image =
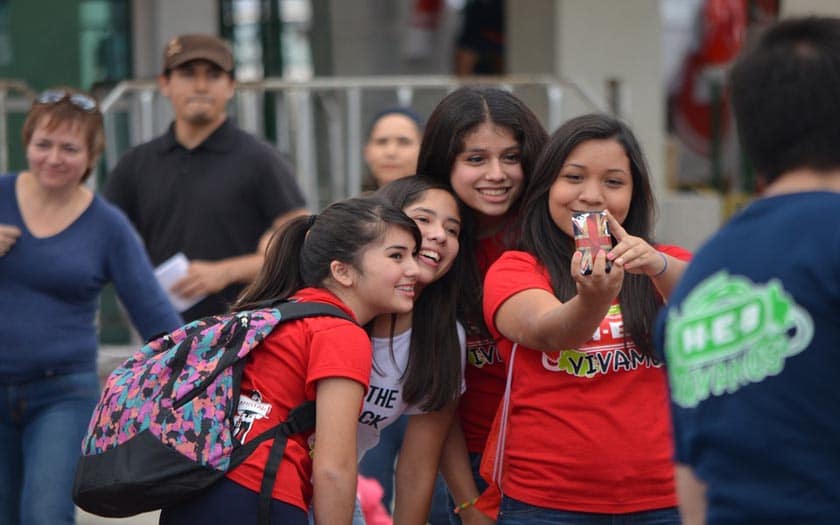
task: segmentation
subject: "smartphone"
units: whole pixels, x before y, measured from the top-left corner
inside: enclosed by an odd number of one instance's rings
[[[598,212],[573,212],[572,217],[573,229],[576,248],[583,256],[581,263],[581,273],[586,276],[592,273],[595,258],[599,250],[610,251],[612,247],[612,239],[609,232],[607,214],[605,210]],[[609,272],[612,266],[611,261],[606,260],[606,271]]]

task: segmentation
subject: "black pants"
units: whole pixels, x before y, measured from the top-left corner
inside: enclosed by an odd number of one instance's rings
[[[211,525],[257,525],[258,505],[258,494],[227,479],[223,479],[197,496],[179,504],[165,509],[161,512],[159,525],[188,525],[192,524]],[[307,513],[298,507],[272,498],[270,516],[272,525],[308,525]]]

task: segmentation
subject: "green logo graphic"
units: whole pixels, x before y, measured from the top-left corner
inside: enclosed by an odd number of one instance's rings
[[[813,321],[808,312],[793,301],[778,280],[771,280],[765,285],[756,284],[743,277],[730,276],[726,271],[720,271],[706,279],[691,292],[682,303],[682,312],[674,309],[669,312],[666,335],[666,354],[672,397],[675,403],[682,407],[693,407],[711,395],[718,396],[736,391],[747,384],[759,382],[782,371],[785,359],[802,351],[810,342],[813,336]]]

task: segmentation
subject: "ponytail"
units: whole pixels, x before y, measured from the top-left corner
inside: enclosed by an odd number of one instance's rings
[[[335,261],[346,263],[360,269],[361,255],[372,243],[381,240],[390,226],[402,228],[413,236],[417,251],[421,243],[420,233],[415,223],[400,210],[382,199],[370,197],[359,197],[337,202],[327,207],[321,214],[295,218],[271,238],[263,266],[255,281],[244,290],[234,305],[235,310],[251,309],[264,306],[266,302],[289,298],[303,287],[324,287],[331,274],[331,264]]]
[[[305,286],[300,271],[300,257],[310,224],[310,218],[303,216],[290,220],[282,230],[276,231],[272,236],[266,251],[265,261],[255,281],[245,288],[233,306],[233,310],[242,310],[254,308],[273,299],[286,298],[292,295],[301,288]]]

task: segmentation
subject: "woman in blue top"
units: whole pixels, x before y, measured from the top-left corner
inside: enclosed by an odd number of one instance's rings
[[[32,105],[22,129],[29,169],[19,173],[0,176],[0,401],[0,523],[71,524],[75,522],[71,491],[81,440],[98,397],[96,316],[101,289],[111,281],[141,336],[145,338],[179,327],[182,321],[155,280],[151,264],[138,237],[123,214],[97,196],[84,184],[104,146],[102,116],[94,99],[73,89],[54,89],[43,92]]]

